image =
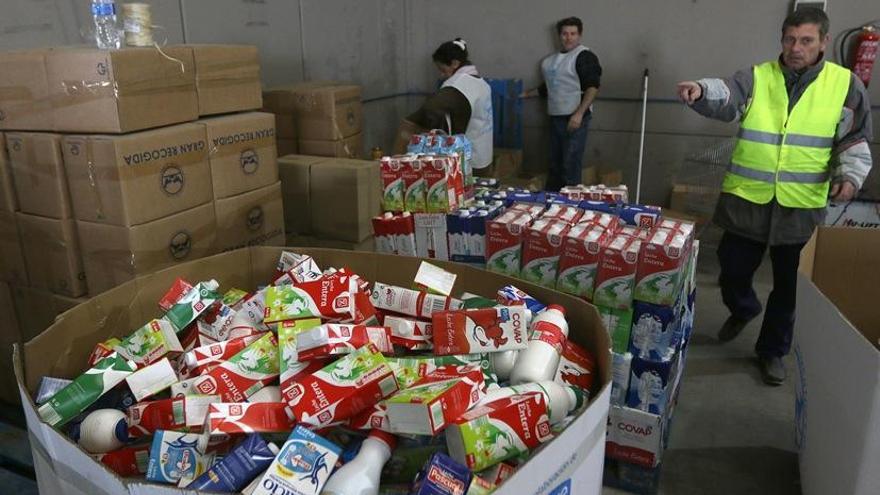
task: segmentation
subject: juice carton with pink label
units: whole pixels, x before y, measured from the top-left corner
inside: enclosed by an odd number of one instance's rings
[[[426,183],[424,175],[424,162],[415,155],[407,155],[409,156],[400,157],[401,171],[404,187],[404,209],[413,213],[423,213],[427,211],[427,194]]]
[[[386,401],[388,419],[392,432],[410,434],[435,435],[441,431],[450,423],[481,400],[485,392],[484,374],[478,364],[462,366],[442,366],[418,381],[408,388],[400,391]]]
[[[405,188],[402,173],[402,165],[398,156],[393,157],[383,157],[380,161],[380,170],[383,187],[382,207],[384,211],[399,212],[404,210],[404,194]]]
[[[643,243],[636,273],[634,299],[641,301],[663,306],[671,306],[675,303],[685,277],[684,268],[688,255],[687,249],[688,245],[687,237],[678,230],[656,227],[647,241]]]
[[[599,224],[577,224],[570,229],[564,238],[562,253],[560,257],[556,289],[563,292],[584,298],[588,300],[592,299],[597,269],[601,254],[610,237],[609,232]]]
[[[523,239],[526,229],[532,220],[532,216],[523,210],[509,210],[487,223],[486,230],[486,265],[487,269],[494,272],[512,276],[519,276],[521,264]]]
[[[524,349],[528,346],[527,326],[525,320],[525,309],[522,305],[505,307],[439,312],[432,317],[433,331],[434,353],[438,355],[469,354]]]
[[[451,457],[464,464],[472,470],[481,470],[503,461],[527,453],[552,437],[546,401],[543,394],[536,392],[530,392],[493,401],[466,412],[452,423],[446,433],[447,445]]]
[[[331,357],[349,353],[371,342],[380,352],[388,354],[394,353],[389,327],[377,327],[361,325],[335,324],[326,324],[304,331],[297,336],[297,351],[299,359],[305,361]]]
[[[523,246],[521,277],[526,280],[547,287],[554,287],[557,277],[559,258],[562,251],[562,242],[570,227],[568,223],[551,218],[542,218],[537,220],[526,231]]]
[[[279,376],[278,343],[273,333],[266,333],[263,337],[252,343],[227,361],[223,362],[205,375],[198,377],[192,384],[193,394],[220,395],[225,402],[242,402]]]
[[[594,304],[612,308],[628,309],[632,304],[635,277],[641,245],[641,241],[637,238],[622,234],[617,234],[604,249],[597,272],[593,302]]]
[[[368,344],[310,375],[302,377],[282,392],[297,420],[302,423],[317,427],[323,427],[345,421],[370,407],[398,390],[398,385],[391,369],[382,355],[374,345]]]

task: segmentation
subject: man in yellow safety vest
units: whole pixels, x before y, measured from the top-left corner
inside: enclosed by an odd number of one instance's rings
[[[818,8],[800,8],[788,15],[782,26],[782,55],[776,60],[761,63],[724,79],[711,78],[678,83],[678,96],[701,115],[729,122],[740,121],[740,128],[713,221],[725,230],[718,249],[722,298],[731,314],[717,335],[723,343],[736,337],[749,321],[759,315],[763,309],[752,287],[752,278],[769,246],[774,281],[755,348],[764,382],[779,386],[787,377],[782,357],[789,353],[795,317],[797,269],[801,250],[817,225],[823,222],[829,195],[837,203],[851,200],[864,182],[872,163],[868,142],[872,135],[870,105],[864,85],[848,69],[822,59],[830,40],[828,16]]]

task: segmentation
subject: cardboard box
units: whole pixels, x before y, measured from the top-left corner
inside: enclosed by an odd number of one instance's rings
[[[310,204],[312,224],[312,230],[317,237],[352,242],[361,242],[372,235],[372,217],[380,213],[381,192],[380,187],[379,168],[374,161],[338,159],[329,160],[311,168],[310,173]]]
[[[697,218],[696,222],[701,226],[709,222],[713,214],[720,192],[720,187],[713,187],[684,184],[674,184],[671,192],[670,205],[671,209],[679,211]]]
[[[51,131],[53,127],[53,116],[50,101],[46,58],[48,49],[10,51],[0,53],[0,129],[18,130]]]
[[[278,174],[275,138],[274,118],[270,113],[250,112],[240,114],[204,119],[198,122],[205,126],[208,145],[214,198],[221,199],[268,186],[278,181]]]
[[[75,216],[79,220],[125,226],[139,225],[210,202],[213,197],[205,125],[182,124],[164,128],[119,136],[65,136],[62,149]]]
[[[23,399],[40,493],[102,493],[120,495],[146,490],[182,495],[186,490],[165,486],[145,486],[143,481],[122,479],[100,465],[69,439],[39,419],[31,397],[42,376],[73,377],[81,373],[94,344],[113,336],[121,336],[159,313],[156,302],[178,276],[197,281],[214,277],[225,286],[249,288],[272,278],[282,248],[252,247],[188,263],[129,282],[68,312],[47,331],[24,345],[15,356],[16,375]],[[495,493],[499,495],[526,493],[560,493],[564,487],[576,486],[579,494],[600,494],[610,384],[609,341],[594,308],[582,300],[524,282],[455,263],[432,262],[456,274],[459,289],[485,296],[492,296],[499,287],[514,284],[547,304],[564,304],[571,329],[569,337],[596,356],[598,373],[590,403],[563,432],[528,459]],[[313,257],[319,266],[349,266],[366,280],[378,280],[400,286],[409,286],[421,260],[398,256],[313,249],[301,251]]]
[[[286,236],[286,246],[303,247],[310,247],[330,249],[335,249],[366,252],[375,252],[375,238],[371,236],[367,239],[361,242],[357,243],[324,239],[320,239],[312,236],[292,235]]]
[[[26,267],[18,225],[15,217],[15,213],[9,213],[0,211],[0,280],[9,282],[20,285],[27,285],[29,281]]]
[[[182,262],[197,259],[214,253],[216,226],[213,202],[144,224],[129,227],[77,221],[77,227],[81,242],[82,256],[91,294],[96,295],[124,282]]]
[[[276,135],[279,139],[292,140],[296,140],[298,137],[296,130],[295,116],[291,113],[286,113],[270,112],[275,116]],[[282,156],[279,152],[279,156]]]
[[[523,153],[521,149],[493,148],[493,161],[491,167],[491,176],[500,179],[517,176],[520,172],[522,168],[522,163]]]
[[[19,226],[30,285],[37,288],[73,297],[83,296],[88,292],[74,219],[59,220],[17,212],[16,217]]]
[[[40,334],[54,322],[58,316],[75,307],[87,301],[87,297],[74,298],[30,287],[12,285],[11,289],[21,336],[25,342]]]
[[[820,226],[802,253],[797,293],[797,326],[794,337],[795,375],[795,429],[800,461],[801,486],[806,495],[836,493],[861,495],[876,494],[880,488],[880,474],[876,468],[880,459],[880,430],[877,426],[880,415],[880,344],[880,307],[876,302],[876,276],[880,271],[880,230]]]
[[[72,218],[72,210],[68,184],[64,167],[61,149],[61,136],[57,134],[39,133],[25,133],[11,132],[6,134],[6,138],[16,194],[20,210],[25,213],[60,219]]]
[[[298,141],[298,149],[301,154],[309,155],[348,158],[355,159],[363,157],[363,149],[362,134],[358,134],[339,140],[334,141],[326,140],[307,140],[300,137]]]
[[[285,241],[282,199],[280,181],[272,185],[236,196],[215,201],[215,209],[217,228],[214,252],[222,252],[248,246],[262,245],[273,246],[283,246]]]
[[[285,139],[280,137],[276,139],[277,156],[281,157],[293,154],[298,154],[299,147],[297,139]]]
[[[264,90],[263,95],[263,105],[265,110],[272,113],[294,114],[296,110],[296,95],[298,91],[324,86],[342,84],[331,81],[309,81],[271,87]]]
[[[417,134],[427,131],[423,128],[414,123],[404,119],[402,120],[395,136],[395,142],[392,150],[392,154],[402,154],[406,153],[408,145],[413,134]]]
[[[193,50],[198,101],[198,112],[200,116],[259,109],[262,105],[262,95],[259,54],[256,46],[246,45],[200,44],[185,45]]]
[[[825,225],[832,226],[868,228],[880,229],[880,202],[859,201],[857,200],[841,204],[830,203],[826,211]]]
[[[0,211],[13,212],[18,210],[18,203],[15,191],[14,182],[11,165],[7,155],[5,134],[0,133]]]
[[[153,47],[145,48],[127,48],[119,50],[103,50],[88,48],[60,48],[49,51],[47,57],[49,91],[53,109],[54,130],[68,132],[111,133],[124,133],[195,120],[198,116],[198,102],[192,49],[187,47],[164,47],[161,53]]]
[[[288,155],[278,159],[279,176],[281,185],[284,208],[285,230],[288,234],[305,235],[312,233],[312,226],[310,180],[312,166],[328,162],[330,158],[299,155]]]
[[[361,100],[361,87],[356,85],[336,84],[332,83],[313,86],[301,86],[294,91],[294,113],[297,124],[298,137],[303,140],[338,141],[361,133],[362,129],[363,112]]]
[[[10,357],[14,344],[22,344],[21,335],[10,286],[5,282],[0,282],[0,314],[4,315],[0,323],[0,357],[0,401],[14,405],[20,405],[20,400],[14,378],[14,371]]]

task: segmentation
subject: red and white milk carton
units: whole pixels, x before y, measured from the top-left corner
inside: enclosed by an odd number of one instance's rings
[[[532,217],[527,211],[512,209],[503,213],[486,224],[486,266],[488,270],[506,275],[518,277],[520,273],[523,239],[526,230],[532,221]]]
[[[213,435],[248,433],[286,433],[291,431],[295,425],[295,421],[290,414],[286,403],[260,402],[262,403],[216,403],[209,406],[207,422],[208,432]]]
[[[425,350],[431,350],[433,347],[433,326],[431,322],[424,321],[392,315],[387,315],[384,320],[384,325],[390,329],[391,333],[391,341],[393,345],[398,345],[412,351]]]
[[[563,186],[560,190],[560,194],[567,199],[575,201],[579,201],[589,199],[588,195],[589,189],[588,187],[582,184],[572,186]]]
[[[483,372],[478,364],[460,366],[441,366],[408,388],[400,391],[385,401],[391,432],[407,434],[435,435],[466,411],[478,403],[485,394],[485,385]]]
[[[259,334],[248,336],[240,337],[225,341],[218,342],[195,348],[184,355],[181,361],[185,367],[185,376],[194,376],[203,374],[222,362],[229,360],[236,354],[263,336],[265,334]]]
[[[522,305],[490,308],[439,312],[432,317],[434,351],[435,355],[469,354],[524,349],[528,346],[527,328],[525,320],[525,309]]]
[[[533,219],[539,218],[543,213],[545,209],[542,205],[532,203],[528,203],[516,202],[509,208],[510,210],[521,211],[528,213]]]
[[[424,176],[424,162],[418,157],[414,155],[408,155],[399,157],[404,188],[404,209],[413,213],[423,213],[427,211],[426,197],[426,184]]]
[[[307,330],[297,335],[297,348],[298,358],[303,361],[326,358],[350,353],[368,343],[372,343],[380,352],[388,354],[394,353],[389,327],[374,327],[362,325],[336,324],[326,324]]]
[[[397,391],[398,385],[393,372],[382,355],[374,345],[367,344],[316,372],[300,379],[282,393],[297,420],[302,423],[320,428],[343,422],[373,406],[378,402]]]
[[[559,366],[554,381],[562,385],[569,385],[577,387],[585,391],[590,392],[595,375],[596,368],[595,360],[590,353],[580,346],[568,339],[564,344]]]
[[[570,224],[574,224],[579,222],[585,211],[573,205],[555,204],[556,203],[549,205],[540,218],[550,218],[562,221]]]
[[[524,237],[521,276],[525,280],[547,287],[554,287],[556,282],[559,260],[562,250],[562,242],[570,227],[567,222],[553,218],[539,218],[527,229]]]
[[[380,159],[380,171],[383,187],[383,193],[382,204],[383,210],[390,212],[399,212],[404,210],[404,196],[405,188],[402,173],[402,165],[398,156],[390,157],[387,156]]]
[[[643,243],[636,274],[634,298],[639,301],[646,302],[662,306],[671,306],[675,304],[685,277],[684,266],[688,258],[688,250],[689,246],[687,238],[683,233],[677,230],[664,228],[655,228],[648,240]]]
[[[446,433],[447,445],[450,456],[475,471],[485,469],[505,460],[525,454],[542,443],[551,439],[552,435],[545,397],[541,392],[528,392],[493,401],[466,412],[452,423]]]
[[[354,294],[358,292],[358,279],[338,272],[316,280],[300,283],[296,285],[272,286],[268,287],[265,295],[266,301],[264,313],[264,322],[271,323],[285,320],[317,317],[325,319],[338,320],[353,319],[355,315]]]
[[[566,235],[563,244],[562,254],[559,261],[558,275],[555,288],[560,291],[590,300],[592,299],[597,269],[601,254],[611,235],[607,229],[599,224],[589,223],[581,223],[572,227]]]
[[[427,197],[426,208],[428,213],[446,213],[458,207],[458,193],[455,182],[456,178],[457,157],[453,157],[445,155],[426,155],[421,157]]]
[[[166,312],[179,300],[188,292],[193,288],[193,285],[189,282],[181,278],[177,278],[167,292],[160,299],[158,304],[161,309]]]
[[[579,219],[578,223],[594,224],[599,225],[612,232],[617,231],[619,224],[619,218],[615,215],[608,213],[591,210],[585,210],[583,215]]]
[[[647,228],[643,228],[630,225],[622,225],[617,231],[618,234],[624,235],[636,238],[643,241],[647,240],[650,235],[651,229]]]
[[[604,248],[597,272],[593,301],[596,305],[611,308],[627,309],[631,307],[633,299],[633,291],[635,283],[635,277],[642,240],[620,232]]]
[[[139,402],[129,407],[126,412],[129,438],[139,438],[152,435],[158,430],[178,430],[186,427],[185,406],[185,397]]]
[[[275,335],[269,332],[245,348],[227,361],[221,363],[206,374],[196,378],[191,385],[191,393],[186,394],[219,395],[226,402],[242,402],[279,376],[279,364],[278,345]]]
[[[458,309],[462,307],[462,302],[452,297],[434,294],[375,282],[371,296],[371,300],[375,308],[420,318],[430,318],[435,312],[453,309]]]

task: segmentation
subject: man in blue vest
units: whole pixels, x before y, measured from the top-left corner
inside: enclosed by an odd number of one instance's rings
[[[728,122],[740,121],[740,128],[713,221],[725,230],[718,249],[722,298],[731,313],[717,336],[723,342],[734,339],[748,323],[762,312],[762,307],[752,287],[752,279],[769,245],[774,287],[768,299],[760,333],[755,348],[764,382],[773,385],[782,384],[787,374],[781,358],[790,351],[795,315],[797,273],[800,251],[818,224],[822,224],[829,195],[837,203],[851,200],[865,180],[872,163],[868,141],[872,135],[870,105],[864,85],[849,70],[822,59],[829,40],[829,19],[821,9],[803,7],[791,13],[782,24],[782,53],[779,58],[741,71],[726,79],[709,78],[678,83],[679,97],[701,115]]]
[[[523,97],[543,96],[547,98],[547,110],[550,117],[550,160],[545,189],[555,191],[566,185],[576,185],[581,183],[583,160],[589,124],[592,114],[592,103],[598,94],[602,70],[596,55],[581,43],[583,24],[578,17],[570,17],[558,21],[556,27],[562,49],[544,58],[540,66],[544,81],[542,85],[523,93]]]

